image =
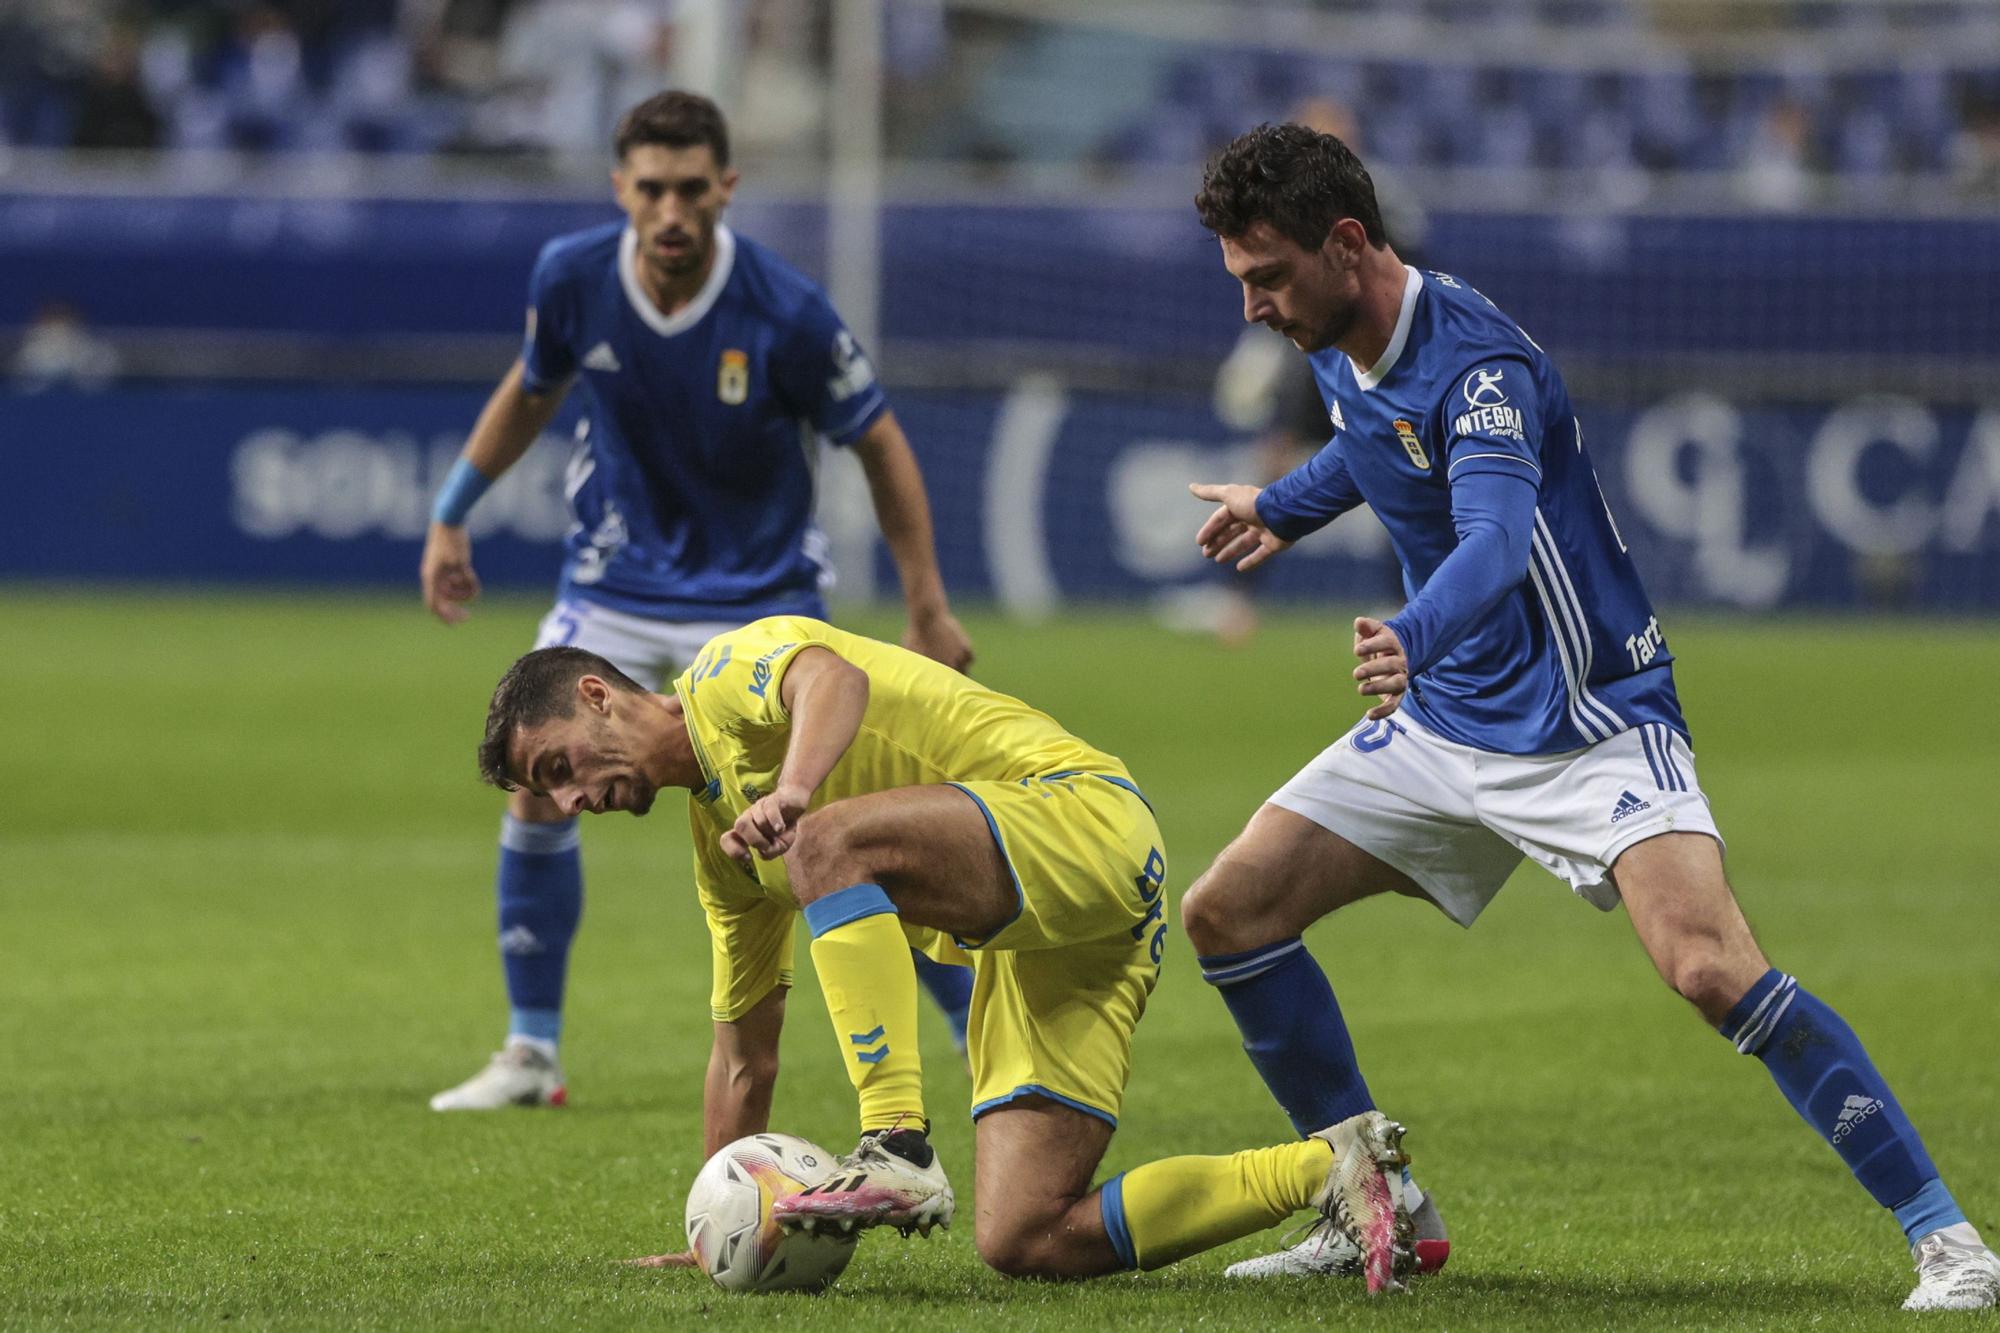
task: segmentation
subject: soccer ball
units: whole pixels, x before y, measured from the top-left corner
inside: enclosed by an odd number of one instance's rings
[[[770,1214],[773,1201],[827,1179],[837,1163],[830,1153],[801,1137],[765,1132],[742,1138],[717,1151],[697,1174],[688,1198],[685,1217],[690,1247],[703,1271],[720,1287],[733,1291],[818,1290],[828,1285],[845,1269],[854,1252],[855,1237],[783,1232]]]

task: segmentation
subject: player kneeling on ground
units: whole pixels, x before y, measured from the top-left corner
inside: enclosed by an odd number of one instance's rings
[[[917,983],[910,946],[944,957],[969,949],[976,971],[967,1034],[973,1081],[982,1259],[1009,1276],[1080,1277],[1162,1265],[1316,1208],[1365,1254],[1374,1290],[1411,1264],[1408,1213],[1400,1207],[1401,1129],[1372,1111],[1299,1142],[1220,1156],[1155,1161],[1091,1189],[1123,1098],[1133,1033],[1157,977],[1165,929],[1165,859],[1153,814],[1122,762],[1066,732],[1050,717],[917,654],[801,617],[780,615],[713,638],[667,696],[647,692],[598,656],[573,648],[540,649],[516,661],[494,692],[479,760],[489,782],[550,797],[565,813],[648,812],[662,786],[689,789],[698,886],[713,944],[715,1038],[704,1099],[706,1151],[768,1127],[796,912],[804,911],[837,1045],[860,1100],[861,1141],[830,1180],[773,1208],[787,1227],[926,1229],[951,1222],[955,1197],[929,1140],[917,1043]]]

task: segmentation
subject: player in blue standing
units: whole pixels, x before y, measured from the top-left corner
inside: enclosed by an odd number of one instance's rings
[[[536,647],[569,643],[598,653],[651,690],[681,670],[710,637],[773,614],[825,617],[826,541],[813,522],[819,439],[854,449],[866,473],[879,522],[900,574],[909,617],[903,644],[960,670],[972,660],[969,640],[950,610],[936,560],[921,471],[865,356],[822,291],[767,249],[721,225],[735,185],[725,121],[710,99],[674,90],[646,100],[625,113],[615,130],[613,186],[626,220],[559,237],[545,246],[532,273],[524,350],[486,405],[437,500],[420,568],[425,603],[447,625],[462,620],[478,588],[464,521],[479,496],[530,448],[578,377],[589,386],[589,409],[566,485],[574,516],[556,604],[540,626]],[[568,957],[583,905],[577,825],[543,797],[514,792],[502,822],[497,880],[500,946],[512,1015],[504,1048],[474,1077],[430,1100],[438,1111],[560,1104],[568,1097],[557,1057]],[[925,961],[924,977],[962,1042],[971,973]]]
[[[1916,1131],[1851,1029],[1832,1008],[1767,962],[1725,878],[1721,841],[1700,786],[1661,628],[1603,499],[1560,375],[1540,347],[1461,279],[1407,268],[1385,243],[1369,174],[1341,141],[1299,126],[1265,126],[1236,139],[1208,169],[1196,206],[1244,293],[1244,318],[1276,328],[1309,355],[1333,425],[1332,440],[1310,460],[1271,486],[1195,485],[1196,496],[1219,504],[1197,534],[1207,555],[1248,569],[1365,501],[1388,528],[1405,573],[1408,605],[1389,621],[1355,620],[1356,682],[1373,703],[1363,720],[1276,792],[1184,897],[1182,917],[1207,979],[1220,988],[1257,1070],[1303,1134],[1373,1107],[1329,982],[1300,939],[1304,928],[1329,912],[1383,891],[1425,898],[1469,926],[1525,854],[1605,911],[1621,901],[1659,973],[1738,1049],[1763,1061],[1786,1097],[1904,1229],[1919,1275],[1906,1309],[1975,1308],[1995,1305],[2000,1266],[1945,1187]],[[1231,1268],[1237,1276],[1351,1270],[1354,1252],[1335,1238],[1316,1234],[1290,1249]],[[1406,1181],[1419,1239],[1413,1267],[1439,1266],[1448,1249],[1435,1207]]]

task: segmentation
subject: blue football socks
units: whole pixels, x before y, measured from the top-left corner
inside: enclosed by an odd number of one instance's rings
[[[530,823],[505,815],[502,822],[497,877],[499,942],[511,1010],[509,1035],[554,1045],[561,1036],[563,995],[569,952],[582,912],[583,888],[578,826],[574,819],[553,823]]]
[[[1827,1005],[1798,986],[1794,978],[1773,968],[1739,1001],[1719,1030],[1740,1052],[1760,1058],[1793,1108],[1832,1146],[1870,1195],[1893,1212],[1912,1244],[1934,1230],[1967,1220],[1943,1184],[1918,1134],[1850,1027]]]
[[[1374,1102],[1358,1067],[1352,1043],[1327,977],[1298,936],[1252,950],[1198,958],[1204,979],[1219,989],[1239,1029],[1251,1061],[1302,1137],[1374,1108]]]
[[[956,1047],[964,1052],[973,984],[973,970],[967,967],[939,962],[913,948],[911,952],[919,979],[946,1018]]]

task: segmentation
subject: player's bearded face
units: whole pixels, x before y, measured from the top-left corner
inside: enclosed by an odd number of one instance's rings
[[[1323,251],[1306,255],[1291,295],[1296,312],[1293,340],[1304,351],[1310,353],[1335,345],[1351,331],[1359,315],[1358,289],[1351,274],[1337,268]]]
[[[738,175],[719,167],[709,146],[673,147],[641,143],[628,150],[613,178],[618,200],[640,242],[639,253],[644,264],[662,278],[682,277],[705,270],[713,253],[716,227],[732,193]]]
[[[526,786],[553,800],[567,814],[624,812],[642,816],[652,808],[658,790],[640,762],[639,738],[629,720],[581,708],[570,718],[558,719],[521,733],[516,742],[514,769]]]
[[[1335,344],[1352,329],[1359,314],[1358,285],[1352,272],[1342,267],[1326,249],[1307,250],[1260,221],[1245,236],[1222,238],[1225,267],[1243,284],[1244,316],[1247,322],[1261,323],[1291,340],[1297,347],[1310,354]]]

